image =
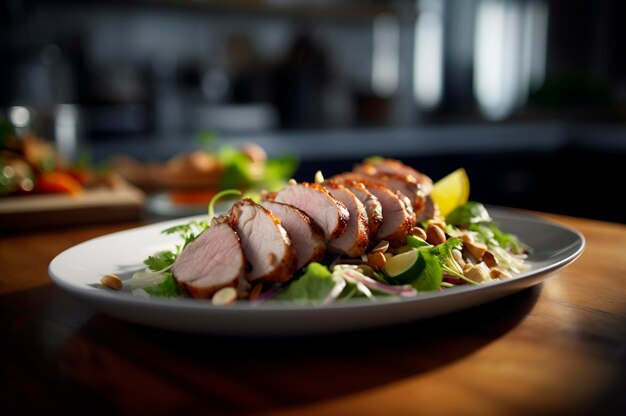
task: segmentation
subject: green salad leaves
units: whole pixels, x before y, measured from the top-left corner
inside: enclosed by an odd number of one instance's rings
[[[384,298],[412,297],[421,292],[430,292],[460,284],[479,284],[466,276],[466,262],[460,257],[468,240],[485,246],[504,270],[518,272],[527,267],[524,263],[525,254],[529,249],[515,236],[501,231],[482,204],[469,202],[452,211],[446,218],[446,233],[448,237],[444,243],[435,246],[416,236],[408,236],[405,246],[387,250],[386,265],[381,269],[374,270],[364,262],[342,262],[342,258],[327,258],[325,263],[313,262],[284,286],[267,286],[263,301],[284,301],[299,305],[323,305],[358,297],[377,301]],[[163,234],[179,234],[182,243],[170,251],[164,251],[148,257],[144,262],[147,267],[147,271],[135,273],[131,281],[133,291],[149,296],[166,298],[184,296],[170,270],[179,254],[202,232],[209,227],[215,201],[211,201],[208,221],[194,221],[164,229]],[[221,191],[216,198],[234,193],[239,191]],[[478,266],[484,266],[488,276],[490,270],[481,262]],[[467,261],[476,263],[480,258]],[[397,260],[392,268],[392,260]]]

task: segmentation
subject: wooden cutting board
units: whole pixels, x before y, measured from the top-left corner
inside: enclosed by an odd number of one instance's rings
[[[59,194],[19,196],[0,198],[0,233],[4,230],[22,230],[46,227],[61,226],[133,220],[139,219],[142,213],[145,196],[142,191],[130,185],[125,185],[112,188],[104,188],[89,189],[76,196],[63,195]]]

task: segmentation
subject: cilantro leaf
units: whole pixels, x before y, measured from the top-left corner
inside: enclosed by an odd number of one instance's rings
[[[174,262],[176,258],[176,254],[171,251],[163,251],[153,256],[149,256],[145,261],[144,259],[144,264],[151,270],[156,271],[160,271],[165,269],[171,266]]]
[[[165,279],[155,286],[147,287],[143,289],[152,296],[159,297],[177,297],[182,295],[182,290],[173,277],[172,273],[167,273]]]

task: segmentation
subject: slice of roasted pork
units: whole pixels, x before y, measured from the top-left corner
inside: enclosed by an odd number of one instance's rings
[[[209,298],[218,290],[224,287],[237,287],[239,281],[244,275],[244,256],[239,237],[223,219],[219,221],[214,221],[213,225],[202,233],[184,249],[175,262],[172,268],[172,274],[180,286],[194,298]]]
[[[378,173],[375,175],[370,175],[358,172],[348,172],[337,175],[333,179],[340,178],[344,180],[349,180],[372,183],[382,184],[395,191],[399,192],[408,199],[409,203],[407,207],[413,212],[418,213],[424,209],[425,203],[425,195],[420,184],[412,177],[400,174],[384,173]]]
[[[398,247],[406,244],[406,240],[409,233],[414,224],[415,216],[408,207],[406,203],[402,201],[402,196],[385,186],[380,184],[371,183],[365,185],[371,193],[377,197],[382,206],[383,222],[376,236],[376,241],[387,240],[392,247]]]
[[[319,185],[310,183],[303,182],[289,185],[280,191],[269,196],[271,200],[292,205],[303,211],[310,217],[320,226],[324,233],[324,237],[329,241],[341,236],[344,232],[347,226],[350,215],[344,204],[340,202],[335,198],[323,187]]]
[[[280,224],[280,220],[265,208],[249,199],[243,199],[233,205],[229,213],[229,223],[240,237],[242,249],[250,268],[246,271],[245,276],[249,282],[280,283],[290,280],[296,268],[296,258],[294,249],[286,231]]]
[[[328,182],[323,184],[337,200],[341,201],[346,207],[350,215],[347,227],[344,233],[339,237],[329,242],[328,245],[329,250],[347,255],[351,257],[357,257],[362,255],[366,250],[369,244],[367,214],[365,208],[359,199],[348,189],[340,184],[332,182]]]
[[[301,210],[291,205],[270,201],[264,201],[260,204],[269,210],[277,217],[281,220],[281,225],[285,228],[293,246],[297,260],[296,269],[300,269],[312,262],[321,260],[324,258],[326,250],[326,241],[320,227],[307,215]]]
[[[416,216],[416,222],[423,222],[432,219],[439,218],[441,214],[438,206],[434,201],[431,195],[429,195],[426,197],[424,209]]]
[[[406,198],[401,194],[391,189],[384,184],[376,181],[371,181],[366,178],[361,178],[363,184],[378,200],[382,207],[382,213],[383,221],[374,239],[371,243],[374,244],[381,240],[387,240],[392,247],[398,247],[406,244],[406,239],[414,223],[415,215],[409,207]],[[343,174],[330,179],[349,184],[354,182]]]
[[[367,158],[362,163],[355,166],[354,171],[373,176],[380,174],[397,174],[409,177],[413,177],[422,187],[425,195],[429,195],[432,189],[433,183],[431,179],[426,175],[407,165],[396,159],[382,158]]]
[[[365,208],[368,220],[368,236],[371,244],[374,240],[379,229],[383,222],[382,207],[379,201],[365,186],[362,182],[352,181],[347,180],[342,184],[345,186],[361,201]]]

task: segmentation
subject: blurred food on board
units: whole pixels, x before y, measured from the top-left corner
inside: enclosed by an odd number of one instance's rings
[[[164,162],[141,162],[127,156],[118,157],[112,161],[116,171],[133,184],[148,192],[161,191],[168,192],[171,202],[179,204],[207,204],[216,193],[225,189],[238,189],[252,194],[263,189],[274,190],[283,186],[293,175],[298,165],[297,159],[289,155],[278,158],[269,158],[263,148],[253,143],[247,143],[239,147],[224,145],[216,147],[211,146],[175,156]]]
[[[97,170],[90,167],[86,156],[76,163],[70,163],[61,156],[50,142],[30,132],[20,137],[14,134],[11,127],[3,125],[0,130],[0,196],[24,196],[42,194],[63,194],[75,196],[80,194],[86,189],[101,188],[113,188],[125,185],[123,180],[120,176],[109,170]]]

